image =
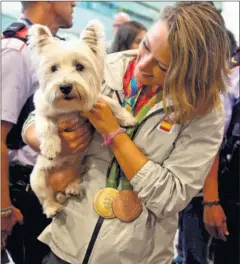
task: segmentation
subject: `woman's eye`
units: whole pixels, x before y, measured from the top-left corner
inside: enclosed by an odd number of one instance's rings
[[[57,71],[58,69],[57,65],[53,65],[51,68],[51,70],[53,73]]]
[[[80,72],[84,70],[84,66],[81,64],[76,64],[76,70]]]
[[[163,72],[167,72],[167,69],[163,68],[159,62],[157,62],[157,64],[161,71],[162,70]]]
[[[142,42],[145,49],[148,50],[149,50],[145,40],[142,41]]]

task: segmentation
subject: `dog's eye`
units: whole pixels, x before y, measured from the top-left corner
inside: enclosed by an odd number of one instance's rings
[[[84,70],[84,66],[81,64],[76,64],[76,70],[79,71],[83,71]]]
[[[52,72],[56,72],[58,68],[56,65],[53,65],[51,68],[51,70]]]

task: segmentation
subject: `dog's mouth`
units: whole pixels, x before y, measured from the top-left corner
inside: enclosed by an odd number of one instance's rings
[[[70,96],[66,96],[65,95],[64,100],[69,101],[70,101],[75,98]]]
[[[78,99],[77,100],[81,101],[82,97],[80,95],[76,96],[68,96],[70,95],[62,97],[65,99],[63,100],[70,101],[74,99]]]

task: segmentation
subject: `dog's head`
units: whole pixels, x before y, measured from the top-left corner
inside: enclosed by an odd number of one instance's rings
[[[40,25],[33,25],[29,31],[29,46],[32,53],[32,57],[36,70],[41,90],[45,100],[56,108],[62,108],[74,110],[90,110],[97,100],[101,87],[103,77],[104,59],[106,51],[106,47],[103,26],[97,21],[91,21],[83,31],[79,40],[63,41],[53,37],[50,31],[47,27]]]

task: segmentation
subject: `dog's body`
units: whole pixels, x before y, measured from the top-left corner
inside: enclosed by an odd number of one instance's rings
[[[79,117],[82,111],[89,111],[100,97],[107,102],[121,125],[126,126],[136,125],[136,119],[116,102],[110,98],[101,94],[101,87],[103,79],[103,75],[105,51],[105,43],[103,27],[96,21],[92,21],[87,26],[82,35],[80,40],[68,41],[64,42],[53,38],[48,28],[43,26],[37,25],[32,26],[29,33],[29,46],[33,53],[33,61],[35,65],[39,81],[39,88],[34,96],[34,100],[36,111],[36,129],[40,144],[41,155],[39,155],[30,179],[31,186],[42,204],[44,212],[48,217],[52,217],[63,210],[63,205],[55,199],[55,195],[52,189],[47,183],[47,179],[50,169],[65,166],[71,166],[76,163],[81,164],[81,158],[79,154],[74,154],[67,156],[59,156],[61,149],[61,140],[58,134],[58,123],[66,120],[79,119],[84,123],[84,118]],[[80,176],[68,185],[65,191],[66,195],[80,195]]]

